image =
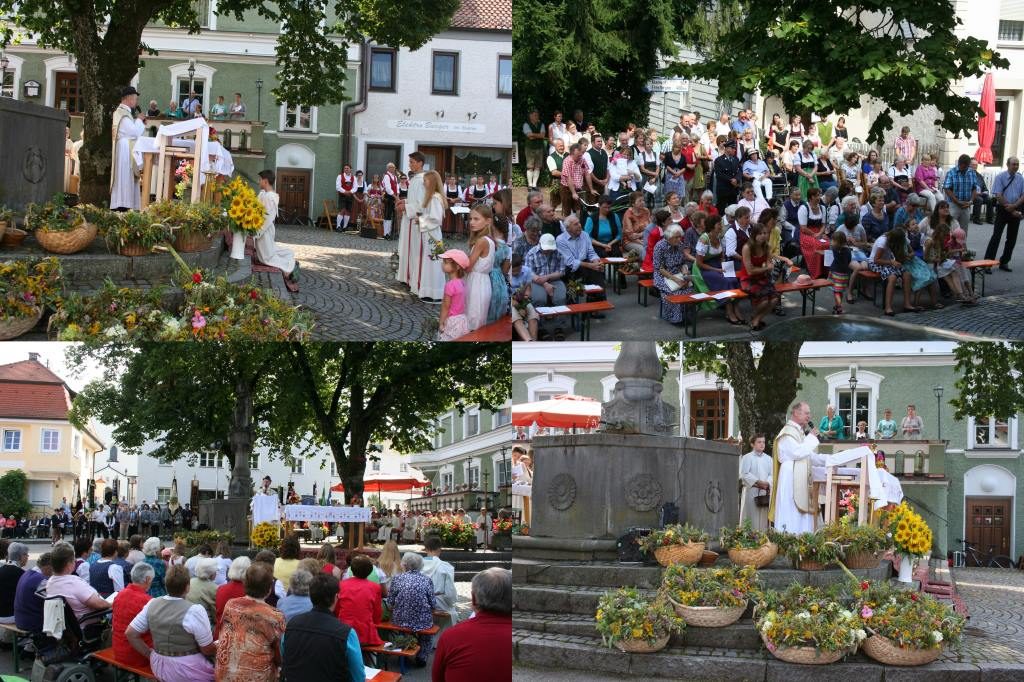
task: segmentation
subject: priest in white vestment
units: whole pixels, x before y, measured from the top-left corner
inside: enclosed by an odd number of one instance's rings
[[[477,517],[477,521],[478,527],[475,532],[475,541],[478,547],[485,544],[486,540],[492,533],[492,524],[493,518],[486,508],[482,508]]]
[[[420,264],[418,256],[420,241],[419,217],[423,212],[424,190],[422,170],[425,158],[421,152],[413,152],[409,157],[409,186],[401,219],[398,250],[399,256],[398,281],[408,284],[412,293],[418,295],[418,284]]]
[[[251,508],[253,527],[262,522],[266,522],[279,524],[281,516],[279,499],[275,491],[270,488],[271,480],[269,476],[263,478],[261,489],[253,496],[250,504]]]
[[[263,264],[278,268],[288,277],[294,279],[293,274],[296,264],[293,250],[277,246],[275,241],[276,231],[274,222],[278,213],[279,195],[274,191],[275,175],[273,170],[264,170],[259,173],[261,190],[258,197],[265,210],[264,222],[260,232],[256,236],[254,240],[257,259]],[[239,235],[235,238],[244,238]]]
[[[760,496],[770,501],[772,477],[772,457],[765,452],[765,437],[761,434],[751,439],[753,450],[743,455],[740,461],[740,469],[739,478],[742,485],[742,497],[740,522],[750,520],[752,527],[756,530],[766,531],[768,527],[768,506],[757,506],[755,498]]]
[[[812,489],[812,466],[825,466],[825,457],[817,453],[819,431],[811,422],[811,412],[807,402],[799,402],[792,407],[789,419],[774,441],[773,481],[777,481],[769,513],[769,520],[774,522],[775,529],[792,533],[814,532],[818,509],[818,500]],[[806,436],[804,429],[810,427]]]
[[[145,130],[145,118],[135,120],[134,109],[137,103],[138,93],[135,88],[129,86],[122,91],[121,102],[113,114],[112,133],[111,191],[110,206],[111,210],[124,209],[139,210],[141,204],[138,168],[134,163],[132,150],[135,140],[142,136]]]

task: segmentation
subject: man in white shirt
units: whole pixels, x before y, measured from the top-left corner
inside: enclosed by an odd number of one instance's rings
[[[768,530],[768,506],[758,506],[754,498],[762,497],[766,500],[770,499],[772,476],[772,458],[765,451],[766,440],[764,434],[757,434],[751,440],[752,450],[741,457],[739,479],[742,485],[742,496],[740,521],[749,520],[754,529],[764,531]]]
[[[810,408],[806,402],[801,401],[792,406],[789,419],[774,441],[773,480],[776,484],[769,512],[769,520],[774,522],[776,530],[792,533],[813,532],[818,514],[817,496],[813,493],[812,466],[824,466],[826,458],[816,452],[819,442],[817,428],[813,426]]]
[[[448,612],[451,617],[451,625],[456,624],[458,615],[456,605],[458,595],[455,587],[454,568],[451,564],[440,559],[441,547],[441,540],[435,535],[430,535],[423,541],[426,555],[423,559],[423,566],[420,572],[433,580],[437,608]]]

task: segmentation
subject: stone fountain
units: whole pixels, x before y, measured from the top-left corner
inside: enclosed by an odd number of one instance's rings
[[[677,428],[677,408],[661,399],[663,371],[654,342],[624,342],[614,368],[617,380],[611,400],[603,404],[601,426],[597,433],[538,437],[533,440],[535,471],[533,485],[533,507],[531,535],[513,537],[514,556],[542,560],[604,560],[616,557],[616,541],[630,527],[657,527],[660,506],[668,501],[678,506],[680,522],[689,522],[716,535],[721,527],[737,524],[739,501],[737,486],[740,452],[736,445],[674,435]]]

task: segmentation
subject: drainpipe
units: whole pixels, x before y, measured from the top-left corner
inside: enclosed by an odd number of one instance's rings
[[[359,85],[358,98],[344,105],[342,112],[342,136],[343,140],[342,163],[351,163],[352,154],[351,149],[353,134],[354,118],[356,114],[362,113],[367,110],[368,90],[368,68],[369,40],[363,40],[360,50]]]

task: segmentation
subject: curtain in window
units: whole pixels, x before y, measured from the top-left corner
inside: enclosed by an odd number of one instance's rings
[[[392,87],[392,55],[389,53],[377,53],[372,55],[371,66],[371,85],[378,87],[388,88]]]
[[[434,89],[438,91],[447,92],[454,92],[454,84],[455,58],[447,55],[439,55],[434,57]]]

